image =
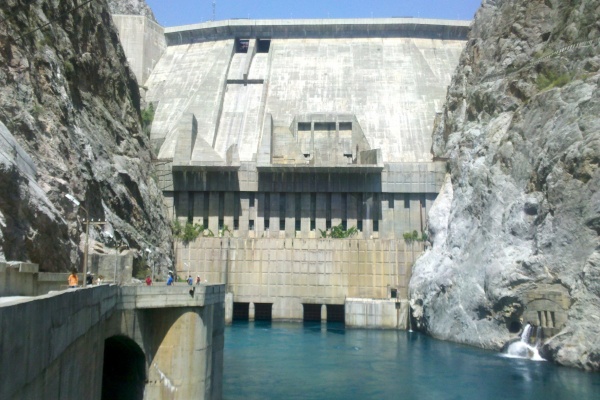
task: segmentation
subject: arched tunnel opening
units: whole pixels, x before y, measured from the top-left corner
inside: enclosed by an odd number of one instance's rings
[[[145,357],[143,352],[139,346],[130,338],[123,336],[114,336],[105,340],[103,373],[102,388],[102,400],[142,400],[144,396],[144,390],[146,379]]]

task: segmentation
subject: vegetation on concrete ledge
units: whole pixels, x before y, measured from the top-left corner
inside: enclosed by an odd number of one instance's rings
[[[172,224],[172,228],[173,234],[176,238],[180,240],[185,244],[193,241],[204,231],[204,227],[202,225],[194,224],[188,222],[183,226],[180,221],[176,220]]]
[[[343,225],[339,223],[339,225],[333,227],[328,231],[324,231],[319,229],[322,238],[348,238],[353,236],[358,233],[358,229],[355,227],[350,227],[349,229],[345,229]]]
[[[427,233],[422,231],[420,235],[419,232],[415,230],[411,231],[413,232],[407,232],[403,234],[403,238],[407,243],[427,241],[428,237]]]

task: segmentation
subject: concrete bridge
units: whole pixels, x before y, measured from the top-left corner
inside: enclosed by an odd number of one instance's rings
[[[34,297],[0,297],[0,373],[3,381],[0,387],[0,399],[220,399],[222,390],[224,327],[224,302],[225,290],[223,285],[177,286],[129,286],[103,285],[81,289],[71,289]]]

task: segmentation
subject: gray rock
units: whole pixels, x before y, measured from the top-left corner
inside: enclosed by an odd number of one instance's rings
[[[145,16],[153,21],[157,22],[151,9],[144,0],[107,0],[110,10],[110,12],[113,14],[138,15]]]
[[[600,272],[599,238],[600,230],[600,144],[600,97],[597,62],[600,43],[568,48],[572,44],[586,41],[600,17],[596,1],[585,0],[576,5],[564,2],[484,1],[472,26],[471,36],[447,95],[446,107],[433,135],[434,156],[449,158],[449,177],[428,218],[432,246],[415,264],[409,290],[418,327],[436,337],[496,350],[516,335],[515,328],[530,318],[544,327],[546,339],[542,354],[558,363],[590,370],[600,370],[600,290],[597,283]]]
[[[106,3],[101,0],[76,9],[73,0],[59,3],[45,2],[43,8],[38,5],[9,0],[0,4],[0,106],[0,119],[6,126],[0,145],[0,154],[12,155],[16,147],[20,156],[0,165],[0,213],[3,217],[0,226],[0,258],[38,263],[42,271],[65,271],[82,264],[85,212],[65,198],[66,193],[75,196],[88,211],[90,218],[106,220],[114,228],[115,236],[133,249],[154,248],[156,266],[168,266],[172,257],[172,237],[161,192],[157,187],[149,141],[140,127],[139,88],[129,69]],[[103,242],[108,248],[115,244],[101,234],[101,225],[90,228],[91,241]],[[74,10],[65,17],[56,18],[68,9]]]

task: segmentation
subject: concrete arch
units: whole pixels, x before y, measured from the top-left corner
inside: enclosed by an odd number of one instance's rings
[[[144,396],[144,389],[147,377],[145,356],[142,350],[135,341],[126,336],[119,335],[106,338],[104,346],[104,357],[102,383],[102,400],[112,400],[127,399],[142,400]]]

